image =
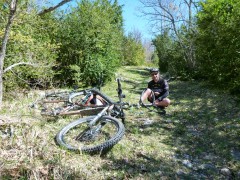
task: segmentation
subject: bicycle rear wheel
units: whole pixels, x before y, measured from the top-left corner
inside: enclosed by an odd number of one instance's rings
[[[166,113],[166,112],[163,108],[156,106],[154,102],[155,102],[155,96],[153,91],[151,91],[151,93],[152,99],[150,103],[146,103],[146,101],[150,101],[149,100],[145,100],[145,102],[142,101],[142,99],[141,101],[142,97],[146,91],[148,89],[145,89],[142,93],[140,97],[140,99],[139,101],[141,106],[148,109],[150,112],[155,112],[159,114],[165,115]]]
[[[56,140],[59,145],[68,149],[68,150],[84,152],[93,154],[94,153],[104,153],[112,147],[119,141],[121,140],[124,135],[125,130],[124,126],[120,121],[113,117],[109,116],[102,116],[94,126],[90,127],[88,126],[89,122],[96,116],[88,116],[90,117],[81,118],[69,124],[62,129],[56,136]]]
[[[53,103],[64,102],[68,101],[68,98],[71,92],[69,91],[61,91],[63,92],[59,91],[61,92],[53,92],[45,95],[45,96],[42,100],[43,103]]]
[[[147,100],[146,99],[144,103],[142,100],[142,97],[147,90],[146,88],[145,90],[143,90],[140,97],[140,101],[139,101],[141,106],[148,108],[148,107],[153,106],[154,106],[155,98],[154,92],[152,90],[151,92],[152,102],[150,103],[148,102],[147,104],[146,101],[149,101]]]
[[[61,91],[63,92],[54,92],[47,94],[42,98],[39,100],[38,104],[41,111],[41,115],[52,116],[56,116],[55,111],[59,111],[68,105],[68,97],[70,92],[66,91]]]

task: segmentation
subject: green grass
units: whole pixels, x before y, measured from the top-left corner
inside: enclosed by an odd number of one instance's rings
[[[202,83],[191,81],[174,81],[170,82],[170,97],[172,104],[166,110],[166,115],[160,115],[143,108],[132,108],[125,111],[127,115],[126,122],[126,132],[124,138],[104,156],[96,155],[78,154],[62,149],[55,144],[54,137],[62,127],[77,118],[76,116],[53,118],[47,118],[40,116],[39,112],[29,108],[28,105],[38,97],[40,92],[36,91],[14,97],[12,101],[5,101],[0,113],[0,179],[115,179],[230,179],[240,179],[240,139],[240,110],[239,99],[223,92],[210,89]],[[117,72],[116,77],[122,77],[123,93],[127,95],[124,100],[133,104],[138,103],[140,94],[150,79],[143,67],[124,67]],[[117,99],[116,94],[117,83],[113,81],[100,90],[113,99]],[[224,168],[228,168],[232,176],[227,176],[219,172]],[[13,136],[3,136],[8,129],[13,129]],[[146,120],[151,120],[151,124],[145,125]]]

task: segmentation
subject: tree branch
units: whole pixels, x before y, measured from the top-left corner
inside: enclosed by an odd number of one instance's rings
[[[16,66],[21,65],[28,65],[36,67],[39,66],[37,64],[33,64],[28,62],[18,62],[20,63],[16,63],[10,66],[5,69],[4,69],[3,73],[4,73],[10,70]]]
[[[47,9],[45,9],[39,13],[37,14],[40,16],[41,16],[52,11],[65,4],[73,0],[62,0],[60,3],[55,6],[51,7]]]

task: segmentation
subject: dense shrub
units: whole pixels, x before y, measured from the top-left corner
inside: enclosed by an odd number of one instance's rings
[[[240,93],[240,52],[239,54],[240,46],[240,36],[239,32],[240,26],[239,22],[240,20],[240,2],[237,0],[220,0],[216,1],[212,0],[207,0],[201,4],[201,10],[198,14],[198,32],[199,32],[197,44],[197,53],[199,68],[199,72],[204,78],[209,80],[216,86],[226,89],[230,90],[232,92]]]
[[[57,40],[60,44],[60,49],[58,61],[58,65],[54,68],[58,74],[54,77],[61,82],[70,85],[74,83],[88,85],[93,85],[98,84],[100,77],[104,82],[111,78],[117,68],[121,64],[122,56],[122,50],[121,48],[123,35],[121,7],[116,3],[111,4],[108,0],[103,0],[93,1],[85,0],[80,2],[77,7],[73,8],[69,14],[64,16],[60,23],[59,31],[57,36]]]

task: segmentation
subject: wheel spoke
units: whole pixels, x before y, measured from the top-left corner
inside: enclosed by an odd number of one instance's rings
[[[115,144],[121,139],[124,134],[124,127],[122,123],[116,119],[112,117],[108,116],[103,116],[95,125],[90,128],[88,125],[89,121],[90,120],[94,118],[94,116],[90,117],[87,117],[76,121],[71,123],[64,128],[58,133],[57,138],[57,142],[61,145],[71,150],[79,150],[87,152],[95,152],[100,151],[105,148],[106,149]]]

